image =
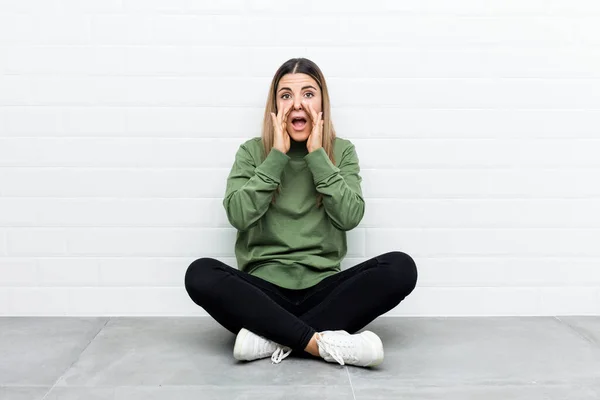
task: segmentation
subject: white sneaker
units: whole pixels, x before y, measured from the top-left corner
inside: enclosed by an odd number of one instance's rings
[[[234,358],[238,360],[249,361],[265,358],[271,356],[272,362],[274,364],[279,363],[291,353],[291,348],[280,345],[272,341],[258,335],[244,328],[242,328],[237,335],[233,352]]]
[[[316,339],[319,350],[320,356],[328,362],[338,362],[341,366],[346,364],[365,367],[370,367],[378,365],[383,362],[384,356],[383,345],[381,339],[374,333],[370,331],[365,331],[354,335],[342,330],[337,331],[325,331],[317,335]]]

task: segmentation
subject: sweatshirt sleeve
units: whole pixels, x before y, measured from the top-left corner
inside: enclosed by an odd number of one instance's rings
[[[359,161],[353,143],[343,152],[338,168],[332,163],[324,149],[320,148],[306,155],[305,159],[313,175],[316,190],[323,195],[323,203],[326,212],[335,227],[341,230],[347,231],[352,229],[358,225],[364,216],[365,204],[362,194]]]
[[[229,222],[240,231],[244,231],[254,226],[269,208],[273,193],[280,183],[282,173],[290,158],[282,152],[273,148],[262,163],[257,166],[245,145],[241,145],[236,154],[234,163],[227,179],[226,191],[223,203]]]

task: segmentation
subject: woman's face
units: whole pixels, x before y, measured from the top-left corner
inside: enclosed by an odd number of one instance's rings
[[[280,80],[277,88],[276,97],[276,101],[278,113],[284,111],[288,106],[292,106],[286,122],[287,131],[293,140],[299,142],[306,141],[312,130],[312,122],[310,109],[307,107],[312,106],[313,112],[317,114],[322,111],[322,100],[321,91],[317,83],[311,76],[301,73],[290,74],[283,75]]]

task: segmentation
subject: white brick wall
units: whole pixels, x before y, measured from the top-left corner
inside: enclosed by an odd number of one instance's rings
[[[349,252],[344,268],[386,251],[401,250],[413,255],[420,269],[419,287],[392,315],[523,315],[600,314],[600,41],[600,4],[595,0],[503,0],[321,1],[285,2],[270,0],[191,1],[187,0],[1,0],[0,5],[0,315],[206,315],[188,299],[182,284],[185,270],[194,259],[209,255],[235,266],[233,251],[235,232],[228,224],[221,204],[227,174],[239,143],[258,134],[269,82],[278,66],[290,57],[305,56],[319,63],[329,81],[335,122],[340,136],[354,140],[362,164],[367,210],[362,224],[349,234]]]

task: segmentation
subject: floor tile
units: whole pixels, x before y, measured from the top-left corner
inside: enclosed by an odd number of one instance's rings
[[[572,316],[562,317],[562,316],[557,318],[562,322],[566,324],[575,330],[580,334],[586,339],[600,346],[600,317],[594,316],[585,316],[577,317],[579,316],[571,317]]]
[[[339,400],[353,400],[353,395],[350,386],[311,386],[287,385],[285,386],[257,386],[243,387],[213,386],[189,386],[175,387],[171,386],[155,387],[127,387],[105,388],[55,387],[45,400],[104,400],[108,399],[115,400],[200,400],[204,399],[211,400],[295,400],[316,399]]]
[[[235,336],[208,317],[198,318],[113,318],[95,339],[61,380],[57,386],[145,386],[174,385],[225,385],[229,386],[284,385],[347,385],[349,381],[345,368],[316,359],[302,359],[288,358],[279,364],[272,364],[269,358],[250,362],[237,362],[232,355]]]
[[[504,385],[502,386],[482,386],[472,387],[468,386],[419,388],[393,387],[355,388],[354,392],[357,400],[465,400],[504,400],[508,399],[513,400],[598,400],[600,393],[597,386],[543,385],[530,385],[524,386]]]
[[[51,387],[0,387],[0,399],[5,400],[41,400]]]
[[[393,386],[426,384],[431,385],[450,386],[462,383],[495,385],[498,381],[504,384],[519,383],[572,383],[578,380],[600,380],[600,349],[554,318],[384,318],[378,319],[366,328],[379,334],[384,344],[385,360],[380,366],[370,369],[349,367],[352,384],[356,387],[362,386],[385,385]]]
[[[52,385],[71,364],[75,362],[77,358],[106,322],[108,318],[14,317],[0,318],[0,385],[20,385],[24,386],[43,385]]]

